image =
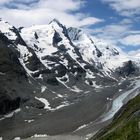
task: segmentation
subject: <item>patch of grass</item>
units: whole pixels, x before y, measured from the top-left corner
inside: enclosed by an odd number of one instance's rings
[[[138,95],[138,96],[131,100],[125,105],[121,108],[119,112],[115,115],[113,120],[111,124],[107,127],[100,133],[98,134],[93,138],[90,140],[140,140],[140,130],[139,126],[140,118],[140,95]]]
[[[132,119],[132,120],[127,122],[127,123],[122,125],[118,127],[113,131],[112,131],[106,135],[102,136],[104,137],[99,138],[99,140],[140,140],[140,132],[138,128],[138,124],[139,120],[137,119]]]

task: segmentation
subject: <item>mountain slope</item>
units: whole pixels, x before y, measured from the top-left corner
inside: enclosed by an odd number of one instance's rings
[[[123,106],[120,110],[115,116],[111,124],[104,129],[98,134],[93,138],[90,140],[95,140],[93,139],[100,140],[132,140],[136,140],[140,139],[140,118],[140,95],[139,95],[134,98],[135,99],[130,100],[127,104]]]
[[[40,25],[27,28],[17,28],[2,20],[0,22],[0,100],[0,126],[4,126],[6,127],[0,130],[0,135],[5,139],[12,139],[17,136],[24,137],[32,136],[37,133],[53,135],[71,132],[75,130],[83,124],[88,124],[95,121],[99,117],[106,111],[108,110],[108,105],[110,105],[115,98],[121,95],[125,92],[133,89],[136,83],[136,79],[139,74],[139,60],[130,57],[124,53],[105,43],[85,34],[82,30],[71,27],[67,28],[58,21],[54,20],[47,25]],[[18,112],[14,110],[18,108]],[[129,95],[133,94],[131,91]],[[9,114],[12,110],[13,112]]]

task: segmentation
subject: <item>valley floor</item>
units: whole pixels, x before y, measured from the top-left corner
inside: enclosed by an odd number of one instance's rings
[[[4,140],[11,140],[14,138],[19,137],[24,138],[34,136],[38,131],[38,134],[46,134],[45,132],[49,132],[50,134],[46,133],[49,135],[57,135],[55,136],[49,136],[45,138],[29,138],[25,140],[85,140],[93,136],[97,131],[106,126],[110,123],[111,119],[110,115],[112,116],[115,114],[114,109],[113,103],[117,101],[118,104],[115,104],[115,111],[119,111],[117,110],[120,109],[123,104],[138,94],[140,89],[139,79],[136,79],[135,83],[131,88],[129,87],[128,91],[123,91],[123,93],[118,94],[108,102],[107,102],[106,98],[108,97],[108,92],[104,90],[104,94],[103,92],[99,94],[95,95],[90,93],[89,97],[83,98],[85,99],[76,106],[70,106],[63,109],[55,112],[51,116],[51,114],[47,115],[42,112],[42,116],[37,116],[40,117],[34,116],[33,116],[32,112],[30,112],[35,121],[29,123],[25,123],[25,122],[21,116],[24,117],[23,116],[22,112],[17,113],[16,115],[11,118],[3,119],[5,120],[0,121],[0,126],[5,126],[1,131],[2,136]],[[108,118],[108,112],[110,112],[109,117],[109,121],[108,119],[104,120],[104,118]],[[123,100],[120,100],[120,96],[126,97],[121,99]],[[97,101],[98,98],[100,102],[96,102],[97,104],[93,101]],[[58,135],[63,133],[61,133],[61,132],[62,132],[67,135]],[[78,120],[82,122],[77,125]],[[109,110],[113,110],[111,113]],[[94,119],[92,118],[95,117]],[[59,132],[60,129],[60,133]]]
[[[50,136],[42,138],[34,138],[22,139],[25,140],[85,140],[85,138],[83,137],[77,136],[63,135],[61,136]]]

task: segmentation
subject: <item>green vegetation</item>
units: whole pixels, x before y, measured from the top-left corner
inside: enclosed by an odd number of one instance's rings
[[[93,138],[90,140],[140,140],[140,95],[139,95],[133,99],[127,103],[127,104],[122,107],[120,111],[116,114],[112,123],[102,131],[99,133]]]

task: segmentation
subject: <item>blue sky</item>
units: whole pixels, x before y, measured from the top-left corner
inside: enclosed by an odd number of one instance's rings
[[[39,24],[48,24],[52,19],[57,18],[61,22],[67,26],[72,26],[76,27],[81,28],[86,32],[114,45],[118,46],[127,52],[132,51],[136,51],[140,50],[140,0],[23,0],[0,0],[0,17],[8,21],[12,24],[16,26],[29,26]]]

